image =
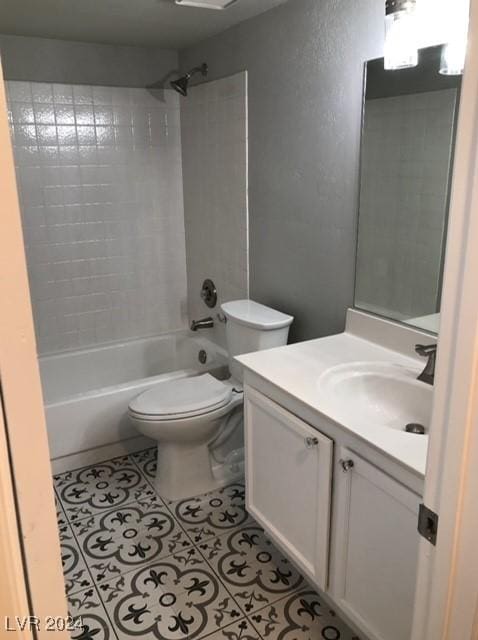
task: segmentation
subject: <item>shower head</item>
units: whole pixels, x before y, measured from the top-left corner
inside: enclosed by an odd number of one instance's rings
[[[188,76],[184,76],[180,78],[171,82],[170,85],[173,89],[181,95],[185,97],[187,96],[187,92],[189,80]]]
[[[201,73],[203,76],[207,76],[208,72],[208,66],[205,62],[202,65],[194,68],[183,76],[175,80],[170,83],[171,88],[173,89],[181,95],[185,97],[188,95],[188,89],[189,81],[192,76],[197,73]]]

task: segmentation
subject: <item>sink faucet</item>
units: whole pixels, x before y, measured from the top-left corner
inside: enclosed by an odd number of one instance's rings
[[[417,379],[431,385],[434,383],[435,368],[437,349],[437,344],[428,345],[424,345],[418,344],[415,346],[415,350],[418,355],[428,358],[427,364],[422,372]]]
[[[212,328],[214,325],[214,321],[212,317],[208,317],[200,320],[194,320],[191,322],[190,329],[193,331],[197,331],[200,329]]]

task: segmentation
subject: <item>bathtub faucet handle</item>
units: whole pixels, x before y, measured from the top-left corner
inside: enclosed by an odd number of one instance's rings
[[[212,317],[208,317],[200,320],[194,320],[191,322],[190,329],[195,332],[201,329],[212,328],[214,327],[214,321]]]

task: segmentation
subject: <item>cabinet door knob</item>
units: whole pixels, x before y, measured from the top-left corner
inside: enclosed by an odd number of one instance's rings
[[[344,473],[346,473],[351,469],[354,467],[354,461],[350,459],[346,460],[340,458],[339,463],[341,466]]]
[[[318,438],[314,437],[306,437],[305,440],[305,444],[308,449],[318,446],[319,442]]]

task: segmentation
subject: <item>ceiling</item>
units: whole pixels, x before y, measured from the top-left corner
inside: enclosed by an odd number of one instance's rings
[[[0,33],[7,34],[101,43],[160,47],[178,49],[186,47],[223,31],[234,25],[283,3],[288,0],[239,0],[226,10],[209,10],[174,5],[174,0],[0,0]]]

